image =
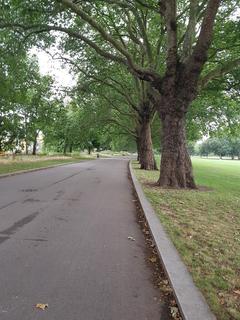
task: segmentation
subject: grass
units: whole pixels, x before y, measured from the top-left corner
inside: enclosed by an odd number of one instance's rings
[[[24,170],[28,170],[47,167],[57,165],[64,164],[73,163],[88,159],[93,159],[84,155],[80,156],[18,156],[14,159],[10,158],[5,158],[0,159],[0,174],[5,174]]]
[[[207,191],[190,191],[164,190],[152,185],[159,178],[159,172],[140,171],[136,162],[133,163],[136,175],[142,184],[145,193],[152,204],[161,221],[190,271],[196,284],[204,294],[210,306],[219,320],[240,319],[240,161],[198,159],[193,159],[194,172],[197,184],[208,187]]]

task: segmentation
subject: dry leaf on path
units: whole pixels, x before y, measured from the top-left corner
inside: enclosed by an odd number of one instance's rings
[[[150,262],[155,263],[157,262],[157,258],[153,256],[154,257],[150,257],[149,260]]]
[[[44,309],[48,308],[48,304],[46,304],[38,303],[37,305],[36,303],[36,308],[43,310],[46,310]]]
[[[171,307],[171,314],[173,318],[176,318],[178,314],[178,308],[174,307]]]
[[[128,236],[128,240],[135,241],[135,238],[131,237],[133,236]]]

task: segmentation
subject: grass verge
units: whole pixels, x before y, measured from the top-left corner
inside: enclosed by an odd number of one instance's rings
[[[62,156],[54,157],[50,157],[46,156],[36,157],[36,158],[29,156],[31,157],[18,158],[17,156],[17,158],[13,160],[9,159],[4,159],[0,160],[0,174],[4,174],[13,173],[18,171],[35,169],[39,168],[43,168],[51,166],[63,164],[74,163],[79,162],[83,160],[89,160],[93,158],[81,156],[71,157],[60,157]]]
[[[137,163],[133,162],[135,173],[142,185],[145,193],[153,206],[160,219],[191,273],[196,284],[204,294],[210,306],[219,320],[240,320],[240,162],[236,161],[224,160],[193,159],[194,172],[197,184],[202,186],[206,186],[208,191],[194,191],[164,190],[154,186],[160,174],[156,171],[152,172],[140,170]]]

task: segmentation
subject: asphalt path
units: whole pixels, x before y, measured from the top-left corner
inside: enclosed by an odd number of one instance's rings
[[[128,179],[127,160],[108,159],[77,163],[0,179],[0,320],[151,320],[163,320],[168,319],[166,307],[152,281],[152,271],[146,262],[146,249],[143,236],[136,219],[136,211],[130,182]],[[36,303],[46,303],[49,307],[44,311],[35,308]],[[136,241],[128,240],[129,235]]]

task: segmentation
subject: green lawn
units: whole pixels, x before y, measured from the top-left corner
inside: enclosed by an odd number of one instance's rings
[[[139,170],[136,161],[133,165],[136,174],[143,186],[145,193],[155,209],[160,219],[193,276],[195,282],[204,294],[210,306],[220,320],[240,319],[240,161],[199,159],[195,158],[193,162],[195,178],[198,185],[209,187],[203,191],[182,191],[164,190],[152,185],[159,178],[159,172],[150,172]]]
[[[4,174],[25,170],[29,170],[33,169],[46,167],[63,164],[72,163],[78,162],[84,160],[88,159],[87,160],[91,159],[91,158],[83,156],[65,157],[59,157],[61,156],[53,157],[46,156],[38,157],[34,157],[30,156],[28,157],[18,157],[17,156],[15,160],[7,159],[1,159],[0,162],[0,174]]]

